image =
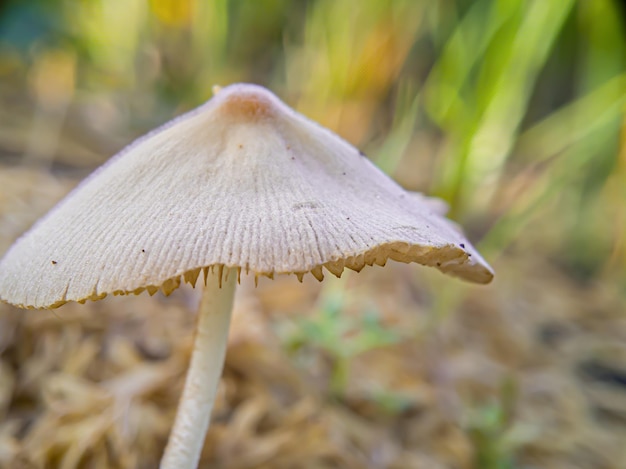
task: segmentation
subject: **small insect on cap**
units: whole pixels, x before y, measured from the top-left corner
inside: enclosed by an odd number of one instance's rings
[[[52,308],[69,301],[103,298],[107,293],[170,292],[184,280],[194,284],[202,268],[236,267],[259,275],[294,273],[301,276],[309,271],[321,281],[324,268],[339,277],[345,267],[358,271],[365,265],[384,265],[387,259],[425,264],[470,281],[488,284],[494,273],[455,226],[441,215],[437,205],[405,191],[346,141],[289,108],[269,91],[256,85],[238,84],[221,89],[211,101],[137,140],[93,173],[13,245],[0,262],[0,299],[28,308]]]

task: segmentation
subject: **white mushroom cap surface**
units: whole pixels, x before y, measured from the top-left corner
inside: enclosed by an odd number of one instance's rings
[[[366,263],[384,265],[388,259],[429,265],[472,282],[489,283],[494,273],[455,226],[441,215],[443,205],[405,191],[344,140],[289,108],[269,91],[256,85],[238,84],[224,88],[206,104],[137,140],[93,173],[15,243],[0,262],[0,299],[16,305],[32,308],[51,308],[67,302],[101,298],[107,294],[162,290],[168,293],[178,286],[182,278],[194,284],[201,269],[214,266],[239,268],[261,275],[310,272],[321,280],[323,267],[339,276],[345,267],[359,271]]]

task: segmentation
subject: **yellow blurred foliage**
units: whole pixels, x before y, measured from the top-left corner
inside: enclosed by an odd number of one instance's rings
[[[73,93],[75,88],[76,72],[76,57],[73,51],[69,49],[62,50],[53,50],[45,51],[38,56],[34,65],[29,72],[29,83],[33,94],[43,107],[53,109],[64,105]]]
[[[192,19],[194,13],[197,8],[196,1],[192,0],[150,0],[150,7],[153,13],[158,19],[162,23],[168,26],[177,27],[184,27],[189,25]]]

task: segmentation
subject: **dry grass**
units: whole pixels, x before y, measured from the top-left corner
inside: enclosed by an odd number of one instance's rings
[[[264,280],[256,291],[249,283],[240,289],[219,396],[202,458],[202,468],[498,468],[527,467],[616,469],[626,467],[626,396],[625,391],[626,325],[623,296],[610,283],[577,285],[537,257],[510,254],[497,261],[498,278],[492,287],[469,287],[416,266],[394,264],[318,284],[312,279],[301,285],[293,278]],[[173,419],[191,347],[197,292],[185,287],[168,298],[158,295],[106,299],[85,305],[69,304],[55,311],[23,311],[0,305],[0,468],[156,468]],[[3,249],[76,182],[41,175],[38,171],[3,167],[0,176],[3,192],[0,209]],[[369,329],[392,332],[384,341],[368,342],[361,332]],[[342,331],[335,348],[323,335]],[[333,318],[338,310],[336,329],[325,327],[322,318]],[[333,381],[338,371],[345,374],[343,381]]]

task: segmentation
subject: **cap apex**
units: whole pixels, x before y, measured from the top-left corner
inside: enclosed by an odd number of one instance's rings
[[[253,120],[270,117],[274,114],[280,102],[271,92],[257,85],[249,84],[234,84],[219,90],[216,95],[216,99],[219,101],[218,108],[221,112],[222,116],[232,118],[248,120]]]

